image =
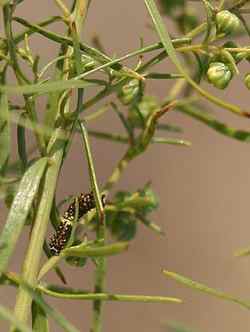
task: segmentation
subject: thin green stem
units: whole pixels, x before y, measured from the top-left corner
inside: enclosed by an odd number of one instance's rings
[[[155,296],[135,295],[112,294],[106,293],[85,293],[81,291],[77,291],[76,293],[72,292],[73,293],[67,293],[67,288],[65,288],[64,292],[57,292],[43,286],[39,286],[38,289],[47,295],[58,298],[67,299],[84,300],[88,300],[97,301],[95,300],[104,301],[129,302],[155,303],[182,303],[181,299],[176,298],[160,296]]]
[[[25,35],[29,36],[37,32],[34,29],[30,28],[29,28],[19,34],[15,35],[14,37],[14,41],[16,45],[25,39]],[[60,21],[63,19],[59,16],[52,16],[54,17],[49,17],[49,18],[40,22],[36,23],[37,26],[43,27],[51,24],[52,23],[59,21]]]
[[[8,47],[10,58],[10,62],[13,69],[15,75],[17,79],[20,84],[24,83],[28,83],[30,82],[28,78],[24,75],[19,65],[17,58],[16,50],[16,46],[14,40],[13,41],[12,24],[12,9],[10,5],[9,4],[5,6],[4,5],[3,12],[4,22],[4,26]]]
[[[97,180],[95,172],[93,160],[89,143],[88,134],[87,130],[83,123],[79,122],[79,124],[84,142],[88,165],[92,189],[95,197],[99,222],[96,233],[96,238],[104,244],[105,242],[105,217],[101,195],[98,187]],[[101,257],[97,259],[97,265],[95,275],[95,293],[102,293],[104,288],[106,271],[106,257]],[[93,307],[92,332],[100,332],[102,328],[102,318],[103,304],[100,299],[95,299],[93,303]]]
[[[16,78],[20,85],[22,85],[25,83],[30,83],[30,81],[23,73],[19,65],[16,52],[16,46],[15,42],[13,38],[12,25],[11,26],[12,20],[12,10],[10,5],[6,5],[3,10],[4,18],[4,24],[8,47],[10,59],[10,63],[15,74]],[[28,115],[32,123],[36,122],[37,118],[34,106],[34,99],[31,97],[25,96],[25,102]],[[45,149],[43,137],[41,133],[36,133],[36,137],[38,146],[42,155]]]

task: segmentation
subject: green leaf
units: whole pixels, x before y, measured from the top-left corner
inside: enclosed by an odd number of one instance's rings
[[[171,138],[157,137],[153,137],[152,142],[152,143],[159,144],[177,145],[184,146],[188,147],[191,146],[191,142],[186,140],[180,139]]]
[[[114,255],[118,254],[128,249],[128,243],[126,242],[119,242],[108,245],[87,247],[85,243],[79,245],[64,249],[62,252],[62,256],[67,257],[67,256],[86,257],[98,257]]]
[[[22,124],[22,121],[25,121],[26,117],[25,113],[24,113],[20,115],[20,117],[21,123],[18,124],[17,129],[17,136],[18,152],[20,159],[21,163],[22,161],[22,166],[25,171],[26,168],[28,159],[27,156],[26,142],[25,133],[25,128]]]
[[[7,95],[3,93],[3,94],[0,95],[0,152],[0,172],[6,164],[8,160],[10,152],[10,136],[11,138],[10,129],[9,112]]]
[[[32,328],[33,332],[49,332],[49,328],[47,316],[46,314],[37,303],[33,301],[32,304]]]
[[[13,326],[17,328],[19,332],[32,332],[32,330],[23,323],[18,320],[10,310],[0,305],[0,321],[1,319],[9,321]]]
[[[107,226],[111,233],[113,237],[119,241],[129,241],[131,240],[135,237],[137,229],[137,221],[134,215],[124,212],[112,213],[108,212],[110,213],[107,213]]]
[[[241,130],[230,127],[223,123],[219,121],[207,112],[202,110],[198,107],[194,105],[185,105],[181,106],[178,106],[177,110],[205,124],[211,128],[222,134],[231,138],[245,142],[250,142],[250,131]]]
[[[31,207],[33,201],[38,191],[40,182],[46,167],[47,163],[47,158],[42,158],[33,164],[25,173],[21,181],[10,210],[6,223],[0,236],[0,273],[6,269],[8,262],[14,250],[17,241],[19,237]]]
[[[163,274],[168,277],[173,279],[179,283],[184,285],[188,287],[206,294],[211,295],[217,298],[236,303],[245,308],[249,310],[250,308],[250,300],[249,302],[245,301],[216,289],[211,288],[201,283],[194,281],[191,279],[183,276],[174,272],[163,270]]]
[[[0,92],[17,95],[22,94],[46,94],[50,92],[76,88],[83,88],[89,86],[93,86],[93,83],[87,82],[87,81],[71,79],[72,80],[67,80],[63,81],[63,80],[54,81],[46,83],[32,84],[28,85],[16,86],[0,85]]]

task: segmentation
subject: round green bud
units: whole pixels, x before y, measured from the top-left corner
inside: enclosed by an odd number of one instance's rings
[[[216,87],[220,89],[223,89],[227,87],[232,77],[232,73],[229,68],[228,66],[221,62],[212,62],[214,63],[210,63],[207,73],[207,75],[208,81]]]
[[[246,87],[250,90],[250,73],[248,73],[245,75],[244,82]]]
[[[234,14],[227,10],[225,10],[218,12],[216,15],[216,22],[217,32],[227,34],[232,33],[238,30],[240,26],[240,21],[238,17]]]
[[[138,95],[140,91],[139,81],[136,79],[132,79],[128,84],[124,85],[118,95],[118,97],[122,103],[122,104],[127,105],[129,105]]]

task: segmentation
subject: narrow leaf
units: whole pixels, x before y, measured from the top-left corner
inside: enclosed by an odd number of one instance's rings
[[[217,298],[233,302],[238,304],[243,307],[247,309],[250,309],[250,301],[248,302],[237,298],[233,296],[223,292],[222,291],[211,288],[201,283],[194,281],[191,279],[183,276],[174,272],[163,270],[163,274],[168,277],[173,279],[179,283],[184,285],[188,287],[199,291],[203,293],[217,297]]]
[[[74,247],[67,248],[62,251],[62,255],[66,257],[68,256],[85,257],[98,257],[115,255],[120,253],[128,249],[128,242],[116,242],[118,243],[110,244],[110,245],[87,247],[84,243],[77,246],[72,246]]]
[[[52,285],[42,286],[42,285],[38,288],[46,294],[53,297],[66,299],[85,300],[98,300],[107,301],[130,302],[153,303],[182,303],[182,300],[177,298],[161,296],[136,295],[102,293],[90,293],[80,289],[75,289],[67,287],[60,287]]]
[[[49,328],[47,316],[46,314],[41,308],[38,304],[33,301],[32,304],[32,328],[33,332],[49,332]]]
[[[0,305],[0,321],[1,319],[9,321],[13,326],[17,328],[19,332],[32,332],[32,330],[23,323],[18,320],[15,317],[13,313],[8,309]]]
[[[8,160],[10,152],[10,136],[11,138],[10,129],[9,112],[7,95],[3,93],[3,94],[0,95],[0,152],[0,172],[2,169],[6,164]]]
[[[20,116],[20,120],[23,120],[18,124],[17,129],[17,136],[18,152],[20,159],[21,163],[22,161],[22,166],[25,171],[26,168],[28,159],[27,156],[26,142],[25,133],[25,128],[26,127],[22,126],[22,121],[25,121],[26,117],[25,114],[21,114]]]
[[[152,143],[163,144],[176,145],[187,146],[187,147],[191,146],[191,142],[181,139],[167,138],[157,137],[153,137],[152,142]]]
[[[0,85],[0,92],[4,92],[4,93],[17,95],[22,94],[45,94],[51,92],[69,89],[76,88],[81,88],[93,85],[93,84],[82,80],[78,80],[72,79],[70,80],[64,80],[66,81],[61,80],[40,84],[32,84],[28,85],[16,86]]]
[[[19,237],[32,204],[39,187],[39,185],[47,164],[47,158],[42,158],[33,164],[25,173],[21,181],[15,197],[12,204],[6,223],[0,236],[0,273],[6,269],[8,262],[14,250],[17,241]]]
[[[205,124],[211,128],[224,135],[237,140],[245,142],[250,142],[250,131],[241,130],[230,127],[223,123],[219,121],[210,114],[206,112],[201,110],[199,107],[192,105],[185,105],[181,106],[178,106],[177,110],[201,122]]]

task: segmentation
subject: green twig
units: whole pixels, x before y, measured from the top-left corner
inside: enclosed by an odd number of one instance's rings
[[[97,180],[95,172],[94,165],[89,143],[88,133],[84,124],[79,121],[79,125],[81,130],[84,143],[88,165],[89,170],[89,174],[91,182],[91,186],[94,193],[97,208],[97,212],[99,221],[96,234],[96,238],[104,244],[105,244],[105,216],[102,201],[101,195],[98,187]],[[97,264],[95,276],[95,293],[99,293],[103,292],[105,282],[106,268],[106,261],[105,257],[101,257],[97,260]],[[103,305],[101,299],[96,299],[93,304],[92,332],[97,332],[101,331],[102,323],[102,307]]]

